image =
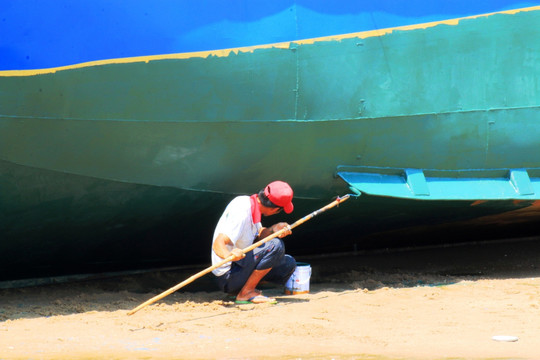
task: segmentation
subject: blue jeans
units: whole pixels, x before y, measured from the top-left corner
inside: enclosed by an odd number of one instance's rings
[[[296,260],[291,256],[285,254],[285,247],[282,239],[274,238],[246,254],[246,257],[231,264],[231,269],[223,275],[216,278],[219,288],[223,291],[230,294],[237,294],[242,288],[254,270],[265,270],[271,268],[270,272],[261,281],[269,281],[280,285],[284,285],[293,273],[296,267]]]

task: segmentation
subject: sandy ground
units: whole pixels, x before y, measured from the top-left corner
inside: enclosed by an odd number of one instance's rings
[[[540,239],[528,239],[523,241],[461,246],[456,247],[304,259],[311,264],[313,271],[310,294],[285,296],[280,288],[265,288],[263,293],[278,297],[277,305],[236,305],[215,289],[210,275],[131,316],[126,315],[127,311],[188,277],[203,268],[152,273],[73,283],[28,288],[0,290],[0,359],[346,359],[540,359]],[[519,338],[514,342],[493,341],[496,335],[510,335]]]

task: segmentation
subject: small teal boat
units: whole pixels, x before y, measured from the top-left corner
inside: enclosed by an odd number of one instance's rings
[[[287,180],[295,191],[295,213],[283,219],[291,222],[329,202],[335,196],[353,192],[361,196],[298,230],[286,246],[294,255],[478,240],[484,238],[536,235],[537,208],[540,200],[540,6],[531,2],[499,1],[476,5],[461,1],[443,5],[427,1],[359,3],[314,1],[238,2],[227,8],[217,0],[192,4],[174,1],[152,2],[140,0],[126,8],[103,1],[43,1],[33,4],[9,1],[1,21],[0,108],[0,279],[146,268],[208,262],[211,234],[220,214],[233,195],[254,193],[273,179]]]

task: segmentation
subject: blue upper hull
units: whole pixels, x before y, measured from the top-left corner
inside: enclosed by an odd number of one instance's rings
[[[3,0],[0,4],[0,70],[15,70],[47,68],[105,59],[221,49],[289,41],[415,24],[538,5],[539,1],[493,0],[472,1],[468,0],[410,0],[348,1],[302,0],[242,1],[204,0],[200,1],[152,0],[113,1],[109,0]]]

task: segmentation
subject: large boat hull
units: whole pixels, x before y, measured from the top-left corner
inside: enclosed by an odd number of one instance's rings
[[[235,195],[255,192],[274,179],[287,180],[295,190],[295,212],[289,222],[326,204],[332,197],[352,191],[339,174],[341,168],[369,167],[453,171],[484,169],[528,171],[532,183],[540,165],[540,82],[540,8],[530,8],[443,22],[248,48],[100,61],[57,68],[0,72],[0,227],[2,234],[0,257],[3,278],[204,262],[208,259],[212,229],[227,202]],[[426,226],[459,221],[470,231],[470,220],[532,206],[539,195],[533,192],[479,203],[469,197],[431,200],[405,199],[384,193],[375,196],[368,193],[296,231],[288,251],[298,254],[454,241],[456,237],[430,236]],[[408,238],[405,232],[371,237],[394,229],[426,229]],[[513,235],[530,235],[531,227],[514,228]],[[492,233],[485,226],[475,239]],[[525,222],[537,221],[534,212]]]

